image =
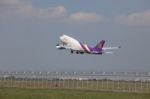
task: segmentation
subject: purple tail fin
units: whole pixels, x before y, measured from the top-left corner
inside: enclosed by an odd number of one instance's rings
[[[105,41],[106,40],[103,40],[99,42],[95,47],[95,48],[102,49],[104,45]]]

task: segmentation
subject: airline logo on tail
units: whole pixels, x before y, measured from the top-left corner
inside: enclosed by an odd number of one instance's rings
[[[103,40],[99,42],[95,47],[95,48],[100,49],[102,49],[105,43],[105,40]]]

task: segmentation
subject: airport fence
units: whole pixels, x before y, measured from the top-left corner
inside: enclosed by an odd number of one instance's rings
[[[84,72],[76,73],[77,72],[69,73],[65,72],[61,73],[57,72],[50,73],[52,72],[19,72],[0,72],[0,88],[5,88],[9,87],[14,88],[31,88],[50,89],[75,89],[88,90],[107,91],[114,91],[142,93],[150,93],[150,76],[148,72],[146,73],[124,73],[126,72],[120,73],[114,72],[112,73],[108,72],[102,73],[88,73]]]

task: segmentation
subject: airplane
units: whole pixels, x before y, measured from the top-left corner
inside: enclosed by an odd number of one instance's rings
[[[63,50],[61,49],[66,49],[71,51],[71,53],[81,54],[87,53],[88,54],[99,54],[101,55],[105,53],[108,54],[113,54],[113,52],[111,51],[105,51],[108,50],[113,50],[121,48],[121,46],[115,47],[104,47],[105,41],[106,40],[102,40],[94,47],[92,47],[84,43],[82,43],[75,39],[67,35],[64,35],[60,36],[60,38],[61,44],[57,44],[56,47],[58,49]]]

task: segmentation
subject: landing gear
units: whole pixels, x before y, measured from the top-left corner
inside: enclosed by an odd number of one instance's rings
[[[78,50],[76,53],[77,54],[79,54]]]
[[[84,54],[84,52],[76,51],[71,50],[70,54],[71,52],[73,55],[74,51],[76,54]]]
[[[84,52],[80,52],[80,54],[84,54]]]
[[[71,53],[73,53],[73,50],[71,50]]]

